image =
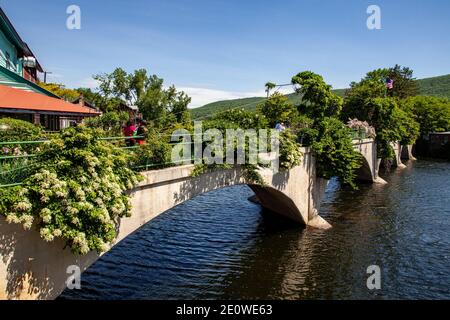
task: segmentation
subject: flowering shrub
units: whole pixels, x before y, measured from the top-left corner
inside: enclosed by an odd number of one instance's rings
[[[141,176],[128,167],[129,156],[121,149],[114,148],[107,142],[96,139],[100,133],[96,130],[83,127],[68,128],[43,146],[38,165],[30,173],[21,186],[0,189],[0,214],[4,215],[9,223],[21,223],[25,229],[30,229],[35,222],[43,239],[49,242],[57,238],[63,238],[74,253],[86,254],[91,250],[106,251],[110,243],[116,238],[120,217],[129,216],[131,207],[129,197],[124,192],[136,185]]]
[[[289,130],[284,130],[280,135],[280,147],[279,151],[280,155],[279,154],[280,167],[284,169],[290,169],[296,166],[300,165],[303,155],[303,154],[300,150],[300,145],[296,141],[296,136]]]
[[[347,122],[347,126],[352,129],[359,132],[365,133],[366,137],[374,139],[376,136],[375,128],[369,125],[367,121],[361,121],[355,118],[356,119],[351,119]]]

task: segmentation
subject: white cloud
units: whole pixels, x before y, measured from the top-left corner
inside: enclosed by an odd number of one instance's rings
[[[57,73],[49,73],[48,72],[47,77],[48,82],[51,82],[52,79],[61,79],[65,77],[61,74]]]
[[[194,108],[202,106],[207,104],[213,102],[224,100],[228,100],[244,98],[255,97],[265,97],[266,95],[265,90],[241,92],[237,91],[229,91],[195,87],[177,87],[177,89],[185,92],[193,100],[189,106],[190,108]],[[294,92],[293,88],[288,86],[289,87],[281,87],[278,91],[284,94],[286,94]]]
[[[92,78],[87,78],[85,79],[80,81],[76,87],[88,88],[93,89],[97,88],[99,84],[98,81]]]

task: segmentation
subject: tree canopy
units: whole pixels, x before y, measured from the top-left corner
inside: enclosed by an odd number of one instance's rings
[[[155,75],[149,75],[145,69],[139,69],[129,74],[121,68],[116,68],[113,72],[93,76],[99,82],[99,94],[106,103],[108,109],[113,111],[122,101],[129,105],[136,105],[139,109],[145,119],[153,121],[155,126],[161,127],[174,122],[183,123],[187,123],[191,120],[187,107],[191,100],[183,91],[177,91],[173,85],[165,89],[163,79]]]

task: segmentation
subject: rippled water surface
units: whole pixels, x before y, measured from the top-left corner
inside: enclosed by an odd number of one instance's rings
[[[213,299],[217,298],[308,299],[362,299],[450,298],[450,163],[420,161],[408,164],[408,169],[393,171],[385,175],[388,185],[363,185],[356,191],[341,187],[336,181],[331,181],[320,214],[334,226],[325,232],[282,222],[246,199],[254,193],[245,186],[232,187],[204,194],[173,209],[151,221],[112,249],[82,275],[82,290],[66,290],[61,298],[78,299]],[[366,285],[368,265],[378,265],[381,269],[382,290],[369,291]]]

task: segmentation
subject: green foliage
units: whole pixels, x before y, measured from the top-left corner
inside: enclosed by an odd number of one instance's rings
[[[268,125],[267,120],[264,115],[247,111],[240,109],[232,109],[217,114],[211,119],[204,122],[203,126],[205,130],[210,129],[218,129],[225,138],[226,129],[252,129],[257,132],[260,129],[268,129]],[[303,155],[300,150],[300,146],[296,141],[296,137],[289,129],[280,134],[280,143],[279,147],[280,157],[280,167],[284,169],[289,169],[300,164]],[[258,172],[258,166],[253,164],[248,164],[250,148],[248,139],[244,147],[246,158],[246,163],[243,167],[245,179],[250,183],[261,184],[265,182]],[[196,175],[203,173],[207,169],[215,168],[217,164],[208,165],[207,164],[197,165],[194,171]],[[284,102],[285,98],[280,95],[275,95],[274,100]],[[225,154],[227,146],[224,139],[223,149]],[[237,146],[236,141],[233,145],[234,151],[236,151]],[[295,107],[291,109],[296,112]],[[276,105],[272,106],[275,110]]]
[[[397,123],[397,129],[400,140],[401,145],[410,145],[415,143],[420,134],[420,127],[419,123],[415,119],[414,114],[407,111],[409,110],[404,110],[399,107],[394,109],[393,121]]]
[[[131,204],[125,191],[133,187],[141,177],[128,167],[129,157],[122,149],[114,148],[107,142],[96,139],[101,133],[96,130],[80,126],[75,128],[68,128],[52,138],[50,142],[45,144],[40,155],[40,161],[20,187],[0,188],[0,214],[4,215],[9,223],[21,223],[25,229],[30,229],[34,223],[45,241],[52,241],[56,238],[62,238],[75,253],[85,254],[91,250],[103,252],[116,237],[120,218],[130,215]]]
[[[263,186],[267,184],[266,183],[265,181],[258,171],[258,166],[254,165],[247,164],[243,166],[243,175],[247,183]]]
[[[26,121],[16,119],[8,118],[0,118],[0,141],[32,141],[41,139],[44,135],[43,131],[41,126],[36,125]]]
[[[129,114],[126,112],[107,112],[97,117],[91,117],[84,120],[85,125],[90,128],[98,128],[108,132],[108,134],[114,136],[121,135],[122,131],[122,127],[129,119]]]
[[[450,75],[441,76],[416,80],[419,87],[419,95],[431,96],[442,97],[450,98]]]
[[[309,71],[305,71],[298,74],[292,78],[292,83],[301,87],[296,91],[302,95],[302,103],[298,106],[301,113],[304,114],[313,119],[326,117],[337,116],[340,114],[343,102],[342,98],[333,93],[330,85],[326,84],[322,77],[322,76]]]
[[[76,90],[66,88],[63,84],[38,82],[37,84],[41,87],[51,92],[61,98],[67,101],[72,101],[79,97],[81,93]]]
[[[303,153],[300,150],[300,145],[296,142],[297,138],[292,132],[291,130],[285,130],[279,134],[280,139],[279,158],[280,167],[284,169],[290,169],[296,166],[300,165],[301,161],[303,157]]]
[[[245,98],[219,101],[207,104],[201,107],[190,109],[190,112],[193,119],[200,119],[209,118],[215,115],[215,114],[223,112],[227,110],[234,109],[243,109],[247,111],[255,111],[257,105],[265,101],[265,97],[251,97],[249,98]]]
[[[257,112],[265,116],[269,123],[270,127],[274,128],[276,124],[282,122],[286,123],[290,122],[290,119],[295,119],[298,115],[297,109],[294,105],[286,96],[279,93],[275,93],[269,97],[269,98],[259,105],[257,107]]]
[[[80,95],[83,95],[83,98],[87,101],[92,104],[103,112],[106,112],[111,109],[108,108],[108,104],[98,92],[94,92],[92,89],[88,88],[76,88],[78,89],[74,89],[79,92]]]
[[[413,71],[409,68],[397,66],[392,68],[378,69],[370,72],[358,83],[352,83],[351,88],[346,94],[343,111],[341,117],[344,120],[355,118],[362,121],[366,121],[376,129],[377,137],[378,156],[384,159],[390,159],[395,155],[389,143],[399,141],[403,144],[411,144],[415,142],[419,135],[419,125],[415,119],[414,114],[410,108],[403,108],[403,100],[407,97],[417,94],[417,85],[413,76]],[[385,82],[388,77],[394,80],[394,89],[390,90],[386,90]]]
[[[415,120],[412,114],[409,110],[400,108],[398,100],[393,98],[376,98],[366,100],[360,109],[366,113],[359,113],[363,120],[368,121],[371,125],[375,127],[377,134],[376,138],[378,150],[378,157],[385,159],[391,159],[394,155],[392,148],[389,143],[399,141],[405,145],[414,143],[419,135],[419,125]]]
[[[212,164],[208,165],[208,164],[203,163],[201,164],[197,164],[195,165],[193,170],[190,175],[192,177],[197,177],[209,171],[217,169],[228,170],[226,169],[230,169],[233,167],[231,165],[226,163],[220,164]]]
[[[298,90],[302,95],[302,102],[299,106],[299,110],[302,114],[302,120],[296,129],[299,137],[304,145],[311,146],[316,155],[317,171],[318,176],[328,179],[332,177],[337,176],[343,184],[348,184],[355,187],[354,180],[356,177],[355,170],[361,166],[360,157],[359,153],[353,149],[351,137],[351,129],[347,128],[342,121],[337,118],[341,111],[343,102],[342,98],[333,93],[330,86],[325,83],[322,77],[311,72],[302,72],[293,77],[292,82],[301,86]]]
[[[170,144],[164,139],[153,131],[149,131],[147,138],[147,143],[139,148],[137,150],[132,160],[132,165],[142,170],[149,169],[153,169],[171,166],[171,154],[172,148]]]
[[[158,128],[162,128],[174,122],[188,124],[190,121],[190,114],[187,107],[191,100],[184,92],[178,92],[174,86],[164,89],[164,80],[154,75],[148,76],[146,69],[139,69],[129,74],[120,68],[116,68],[113,72],[94,76],[99,83],[100,94],[106,102],[108,106],[108,110],[113,110],[121,103],[125,103],[129,105],[136,105],[146,120],[153,121],[153,125]]]
[[[215,102],[190,110],[193,119],[198,119],[212,116],[214,114],[228,109],[239,108],[244,108],[245,110],[252,111],[256,110],[256,106],[264,101],[265,97],[253,97],[251,98],[234,99]],[[418,94],[422,95],[442,97],[446,97],[450,98],[450,75],[415,80],[419,88]],[[299,104],[301,101],[301,95],[295,94],[288,94],[287,97],[295,104]],[[335,89],[331,91],[338,96],[344,98],[350,89]],[[380,96],[384,96],[385,90],[384,82],[382,83]],[[347,121],[349,117],[344,116],[342,120]],[[370,89],[370,85],[366,87]]]
[[[224,134],[226,129],[252,129],[259,130],[257,129],[267,128],[268,123],[266,118],[262,115],[242,109],[233,109],[215,114],[210,120],[204,121],[203,126],[205,129],[214,128],[221,130]]]
[[[346,93],[341,118],[344,122],[350,119],[357,119],[363,121],[368,121],[372,125],[373,125],[370,121],[374,115],[372,110],[368,110],[364,107],[367,101],[371,99],[378,98],[383,98],[385,95],[385,86],[383,82],[378,80],[369,79],[358,83],[353,82],[350,89]]]
[[[403,105],[403,109],[413,114],[420,127],[420,134],[426,134],[434,132],[441,132],[450,131],[450,100],[445,98],[430,97],[422,96],[415,96],[417,97],[412,97],[404,101]]]
[[[354,150],[350,134],[351,130],[342,123],[339,119],[332,117],[326,117],[316,121],[314,128],[305,130],[303,132],[306,141],[310,142],[311,147],[316,155],[317,175],[326,179],[337,176],[342,183],[355,187],[354,181],[356,177],[355,171],[361,166],[361,156],[358,152]]]
[[[400,98],[398,99],[403,99],[408,97],[417,95],[419,92],[419,87],[414,77],[413,79],[413,70],[407,67],[403,67],[398,65],[393,66],[395,67],[374,70],[367,73],[366,77],[362,79],[360,83],[364,84],[368,82],[377,82],[385,88],[385,83],[387,78],[391,78],[394,82],[393,89],[385,90],[384,93],[386,96]],[[376,97],[382,97],[381,95]]]
[[[0,142],[17,141],[36,141],[44,139],[45,135],[41,127],[25,121],[8,118],[0,118]],[[8,159],[0,160],[0,184],[2,185],[11,184],[19,182],[29,174],[29,171],[34,164],[34,158],[17,158],[15,159]],[[40,144],[8,144],[0,146],[0,156],[17,156],[36,153],[40,148]]]

